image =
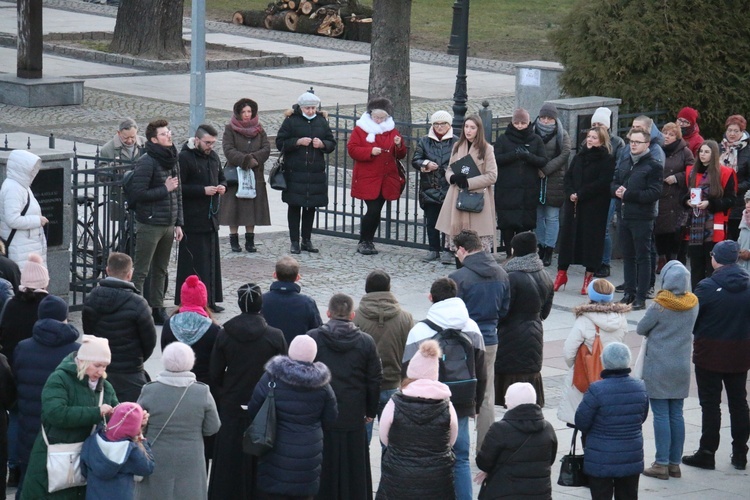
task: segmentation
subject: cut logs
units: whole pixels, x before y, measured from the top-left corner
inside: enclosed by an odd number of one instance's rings
[[[268,4],[266,10],[237,10],[232,17],[232,23],[254,27],[263,27],[267,29],[320,35],[332,37],[340,37],[344,35],[347,39],[370,42],[370,33],[369,26],[359,26],[360,23],[371,24],[372,9],[355,2],[344,0],[279,0]]]

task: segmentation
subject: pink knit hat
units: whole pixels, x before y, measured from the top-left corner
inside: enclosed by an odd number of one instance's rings
[[[201,281],[197,275],[189,275],[182,285],[181,290],[181,299],[180,312],[195,312],[205,316],[209,316],[205,309],[207,304],[207,291],[206,287]]]
[[[136,437],[141,433],[142,422],[144,413],[142,408],[139,404],[131,402],[123,402],[116,406],[113,413],[106,426],[105,431],[105,437],[110,441],[119,441]]]
[[[525,383],[515,383],[509,386],[505,395],[505,403],[508,410],[512,409],[522,404],[536,404],[537,396],[534,388],[531,384],[523,382]]]
[[[20,286],[30,289],[46,289],[49,284],[49,274],[47,269],[41,256],[35,253],[30,253],[21,273]]]
[[[413,379],[425,379],[437,381],[439,374],[439,359],[442,354],[440,347],[437,341],[429,339],[420,344],[418,352],[414,355],[409,364],[407,370],[407,377]]]
[[[317,344],[313,338],[305,334],[296,336],[289,345],[288,354],[289,358],[293,360],[311,363],[313,362],[317,354]]]

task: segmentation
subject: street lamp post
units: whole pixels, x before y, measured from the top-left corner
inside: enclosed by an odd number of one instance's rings
[[[467,80],[466,69],[467,63],[468,41],[469,8],[470,0],[460,0],[464,4],[461,10],[460,27],[459,31],[460,39],[458,69],[455,90],[453,99],[454,103],[453,107],[454,117],[452,126],[453,126],[454,135],[460,135],[467,109]]]
[[[447,49],[447,53],[451,55],[455,55],[459,54],[461,43],[460,29],[462,16],[463,0],[455,0],[453,7],[453,15],[450,39]]]

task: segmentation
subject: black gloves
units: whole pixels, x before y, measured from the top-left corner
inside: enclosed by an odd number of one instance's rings
[[[459,188],[466,189],[468,188],[468,180],[466,174],[455,174],[450,177],[449,182],[458,186]]]
[[[527,159],[531,156],[528,150],[523,146],[518,146],[515,150],[515,151],[517,158],[524,160],[529,160]]]

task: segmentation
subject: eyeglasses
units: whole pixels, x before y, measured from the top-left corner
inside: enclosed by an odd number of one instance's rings
[[[451,124],[447,122],[435,122],[433,125],[439,127],[448,126]]]
[[[217,142],[217,140],[209,141],[205,141],[201,139],[197,139],[201,142],[208,146],[212,146],[216,144]]]
[[[691,123],[687,120],[683,118],[677,118],[676,123],[680,125],[687,126],[691,125],[689,124]]]
[[[167,137],[172,135],[172,131],[170,130],[166,130],[166,131],[158,133],[157,136]]]
[[[642,141],[632,140],[632,138],[629,142],[630,144],[641,145],[648,144],[650,143],[646,141]]]

